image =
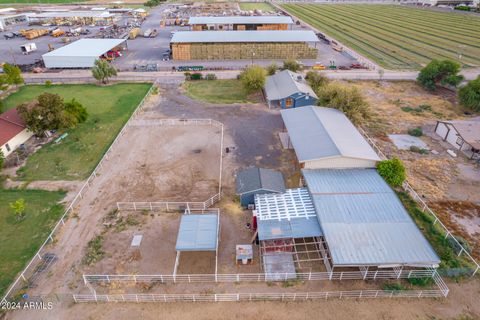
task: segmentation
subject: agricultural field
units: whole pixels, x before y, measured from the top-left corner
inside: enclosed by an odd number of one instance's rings
[[[54,192],[35,190],[4,190],[0,189],[0,286],[0,296],[2,296],[8,286],[42,244],[63,212],[63,206],[59,203],[66,194],[63,192]],[[25,203],[25,212],[23,219],[17,219],[9,204],[19,199],[24,199]]]
[[[453,13],[436,12],[400,6],[386,5],[327,5],[303,4],[284,4],[283,8],[302,20],[387,69],[418,69],[433,59],[452,59],[461,62],[464,67],[480,66],[480,17],[470,16]]]
[[[254,2],[250,3],[246,2],[241,2],[243,3],[239,3],[240,10],[249,11],[257,10],[266,11],[276,11],[274,7],[268,3],[264,2]]]
[[[117,84],[108,86],[86,85],[55,85],[51,86],[37,85],[24,86],[3,101],[7,110],[22,103],[34,100],[39,95],[44,92],[59,94],[66,101],[74,98],[85,106],[89,114],[87,121],[67,131],[68,135],[61,143],[56,144],[52,142],[44,146],[28,158],[26,164],[16,172],[19,179],[31,181],[36,180],[80,180],[86,178],[92,171],[129,117],[150,88],[150,84]]]

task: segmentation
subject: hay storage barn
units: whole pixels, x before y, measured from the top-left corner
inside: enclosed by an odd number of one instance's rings
[[[288,30],[293,23],[293,20],[288,16],[218,16],[214,17],[204,16],[200,16],[196,17],[190,17],[189,24],[191,26],[191,30],[195,31],[214,30]]]
[[[174,60],[219,60],[228,59],[232,60],[247,59],[316,59],[318,50],[314,47],[319,40],[313,31],[291,31],[286,31],[210,31],[198,32],[194,31],[176,32],[171,40],[172,56]]]
[[[301,167],[307,169],[360,168],[375,168],[377,162],[381,160],[365,139],[345,115],[340,111],[335,109],[311,106],[306,106],[301,108],[287,109],[281,111],[281,115],[288,133],[287,143],[293,146]]]
[[[94,66],[94,62],[107,52],[118,47],[126,46],[126,39],[81,39],[72,43],[60,48],[42,55],[43,60],[46,68],[90,68]]]

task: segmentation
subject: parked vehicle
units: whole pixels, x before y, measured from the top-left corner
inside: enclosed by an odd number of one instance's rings
[[[20,46],[20,48],[22,52],[22,54],[27,55],[32,52],[37,50],[36,44],[34,43],[27,43],[25,44]]]
[[[316,63],[313,67],[312,69],[315,70],[325,70],[326,68],[323,64],[319,63]]]

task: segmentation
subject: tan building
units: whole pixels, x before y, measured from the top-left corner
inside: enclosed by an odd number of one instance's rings
[[[318,39],[314,32],[310,31],[294,31],[289,30],[285,31],[210,31],[198,32],[194,31],[176,32],[172,38],[171,42],[172,56],[174,60],[228,60],[251,59],[316,59],[318,54],[316,47]]]
[[[15,109],[11,109],[1,114],[0,115],[0,149],[5,157],[15,151],[19,146],[27,141],[33,134],[33,133],[27,130],[25,123],[20,117]]]
[[[199,16],[197,17],[190,17],[189,22],[192,31],[204,31],[208,30],[213,31],[225,30],[242,31],[267,30],[286,30],[291,29],[291,25],[293,25],[293,20],[288,16],[217,16],[213,17],[209,16]]]

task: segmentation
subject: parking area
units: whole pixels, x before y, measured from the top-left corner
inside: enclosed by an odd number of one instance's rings
[[[119,16],[115,24],[120,27],[123,32],[118,32],[117,36],[125,36],[130,28],[122,29],[127,25],[134,25],[139,24],[142,31],[150,29],[159,31],[156,37],[146,38],[140,35],[133,39],[127,41],[127,51],[113,62],[120,71],[143,70],[141,66],[155,65],[158,70],[171,70],[173,67],[199,65],[212,69],[239,69],[253,63],[266,66],[274,62],[280,65],[284,61],[250,59],[246,60],[176,61],[171,60],[165,61],[165,52],[169,49],[172,32],[189,30],[189,26],[172,25],[168,23],[163,23],[171,14],[171,5],[161,5],[150,10],[148,15],[144,21],[134,18],[126,14]],[[16,37],[7,40],[4,36],[12,32],[17,33],[21,30],[31,28],[38,29],[42,26],[30,26],[26,23],[11,26],[8,31],[0,32],[0,56],[4,59],[0,62],[14,63],[20,65],[30,65],[41,60],[41,56],[50,50],[59,48],[70,42],[85,38],[100,38],[105,27],[99,26],[84,26],[83,30],[88,29],[88,33],[67,37],[63,36],[57,37],[45,35],[35,39],[28,40],[23,37]],[[300,61],[307,66],[313,66],[316,62],[328,66],[333,62],[337,66],[348,66],[357,61],[345,52],[335,51],[332,46],[321,41],[316,44],[318,55],[316,60],[310,59]],[[22,53],[20,46],[34,42],[37,50],[31,52],[27,55]],[[304,26],[293,25],[293,30],[306,30]],[[61,30],[67,32],[73,27],[59,26]],[[53,30],[55,27],[44,27]],[[191,11],[185,9],[185,14]],[[24,68],[29,71],[28,66]]]

